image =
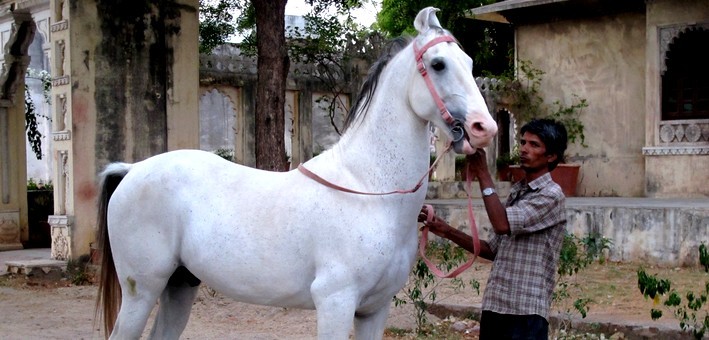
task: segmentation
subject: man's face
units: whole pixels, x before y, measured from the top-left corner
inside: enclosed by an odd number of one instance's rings
[[[556,155],[547,155],[545,144],[540,139],[538,136],[529,132],[525,132],[520,139],[520,166],[528,172],[535,172],[548,169],[548,164],[556,159]]]

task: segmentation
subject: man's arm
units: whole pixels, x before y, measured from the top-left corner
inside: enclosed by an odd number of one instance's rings
[[[426,225],[432,233],[438,236],[449,240],[453,242],[469,252],[474,253],[474,246],[472,236],[454,228],[438,217],[434,217],[433,221],[426,223]],[[487,242],[483,240],[480,240],[480,249],[479,256],[485,259],[492,261],[494,260],[495,256],[491,250]]]
[[[488,196],[483,196],[483,201],[494,232],[500,235],[510,235],[510,227],[505,208],[496,192]],[[485,150],[479,149],[475,154],[467,156],[468,166],[472,168],[475,175],[478,179],[481,191],[486,188],[491,188],[495,189],[494,182],[488,170]]]

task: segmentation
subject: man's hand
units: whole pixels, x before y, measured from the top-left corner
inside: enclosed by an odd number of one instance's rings
[[[441,237],[445,237],[446,231],[453,228],[443,220],[437,216],[433,215],[430,222],[427,222],[428,216],[429,211],[424,206],[418,216],[418,221],[424,223],[426,227],[428,227],[430,231],[436,235]]]
[[[467,155],[467,166],[471,169],[471,173],[476,177],[474,178],[480,178],[482,174],[488,172],[486,153],[484,149],[478,148],[476,153],[471,155]]]

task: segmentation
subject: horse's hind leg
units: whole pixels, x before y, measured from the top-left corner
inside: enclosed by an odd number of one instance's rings
[[[165,281],[162,283],[155,281],[150,282],[141,278],[134,278],[128,275],[125,279],[121,280],[122,296],[120,310],[112,333],[109,339],[139,339],[144,329],[151,311],[154,307]]]
[[[365,314],[356,313],[354,323],[355,335],[355,339],[360,340],[382,339],[386,324],[387,319],[389,312],[389,305],[387,305],[373,313]]]
[[[194,300],[199,288],[200,280],[195,277],[184,267],[178,267],[168,282],[160,297],[158,311],[149,339],[178,339],[186,326]]]

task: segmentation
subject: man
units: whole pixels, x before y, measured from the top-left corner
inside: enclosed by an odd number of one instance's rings
[[[550,173],[562,159],[567,145],[567,132],[563,125],[551,119],[532,120],[521,128],[520,151],[520,163],[526,177],[513,185],[509,196],[504,207],[495,191],[493,179],[488,171],[485,153],[482,149],[467,159],[479,182],[484,202],[494,233],[488,241],[480,241],[480,256],[494,262],[484,294],[481,321],[480,339],[548,339],[548,315],[555,283],[555,276],[566,224],[565,209],[565,198],[560,187],[552,181]],[[472,237],[452,227],[439,218],[426,224],[432,232],[441,237],[449,239],[469,251],[474,251]],[[420,220],[425,221],[425,213],[421,213]]]

